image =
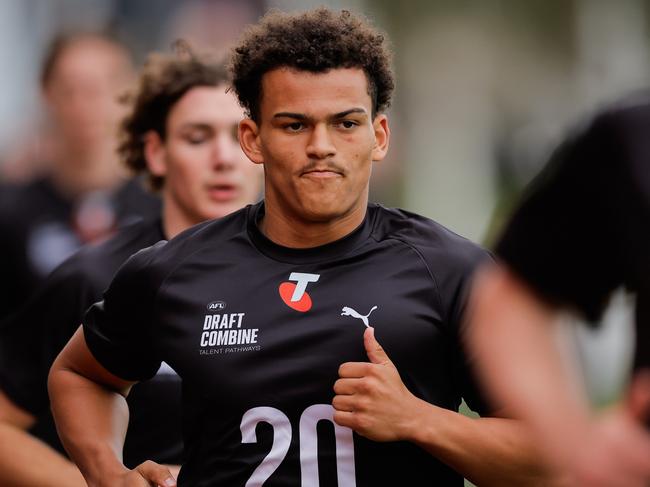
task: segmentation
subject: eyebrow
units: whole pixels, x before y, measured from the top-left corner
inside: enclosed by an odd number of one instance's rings
[[[186,123],[181,124],[180,129],[184,130],[185,129],[193,129],[210,130],[214,127],[210,124],[205,122],[186,122]]]
[[[351,114],[367,114],[367,111],[363,108],[351,108],[351,109],[336,113],[328,117],[328,119],[333,120],[343,118]],[[287,112],[281,112],[274,114],[273,118],[292,118],[298,120],[308,120],[311,118],[304,114],[299,113]]]

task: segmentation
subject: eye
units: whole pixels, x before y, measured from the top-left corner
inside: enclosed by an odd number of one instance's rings
[[[290,132],[297,132],[304,128],[304,126],[302,122],[292,122],[294,123],[287,124],[285,125],[285,129]]]
[[[199,145],[206,142],[210,137],[210,132],[203,130],[194,130],[196,131],[191,131],[185,134],[185,139],[189,144],[194,145]]]
[[[197,145],[201,144],[205,142],[207,138],[205,135],[195,134],[194,134],[187,136],[187,138],[186,138],[189,143],[193,145]]]
[[[346,129],[351,129],[357,126],[358,125],[357,122],[350,120],[343,120],[339,122],[338,123],[338,124],[341,128]]]

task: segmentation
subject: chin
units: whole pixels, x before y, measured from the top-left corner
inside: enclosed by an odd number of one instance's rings
[[[348,214],[351,208],[346,207],[339,206],[341,205],[316,203],[305,207],[304,210],[304,214],[308,220],[315,222],[324,223],[336,220]]]
[[[214,219],[221,218],[240,209],[244,205],[241,205],[236,202],[231,202],[229,203],[222,203],[212,206],[211,210],[208,214],[212,215],[208,219]]]

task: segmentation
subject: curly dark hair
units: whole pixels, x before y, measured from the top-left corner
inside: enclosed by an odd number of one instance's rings
[[[262,95],[262,78],[265,73],[279,67],[286,67],[313,72],[323,72],[338,68],[362,68],[368,79],[368,91],[372,101],[373,116],[383,111],[389,106],[394,84],[394,78],[391,68],[392,54],[387,44],[386,37],[367,21],[344,10],[338,12],[322,7],[305,13],[291,14],[275,11],[268,13],[256,24],[248,28],[237,46],[233,48],[229,65],[232,78],[232,84],[240,103],[250,118],[259,122],[259,107]]]
[[[173,106],[190,90],[198,86],[212,87],[229,83],[229,77],[224,63],[214,61],[207,57],[201,57],[193,53],[186,44],[176,43],[176,55],[151,54],[143,69],[135,92],[125,95],[121,100],[131,106],[130,112],[123,120],[120,127],[120,140],[118,152],[125,164],[136,174],[143,173],[147,175],[150,188],[155,191],[161,190],[165,178],[152,175],[148,170],[144,154],[145,136],[149,131],[155,131],[163,141],[166,137],[166,125],[168,116]]]

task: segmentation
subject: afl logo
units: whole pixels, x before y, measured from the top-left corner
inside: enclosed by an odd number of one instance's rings
[[[220,310],[221,310],[225,309],[226,305],[226,303],[222,301],[213,301],[207,305],[207,309],[211,311]]]

